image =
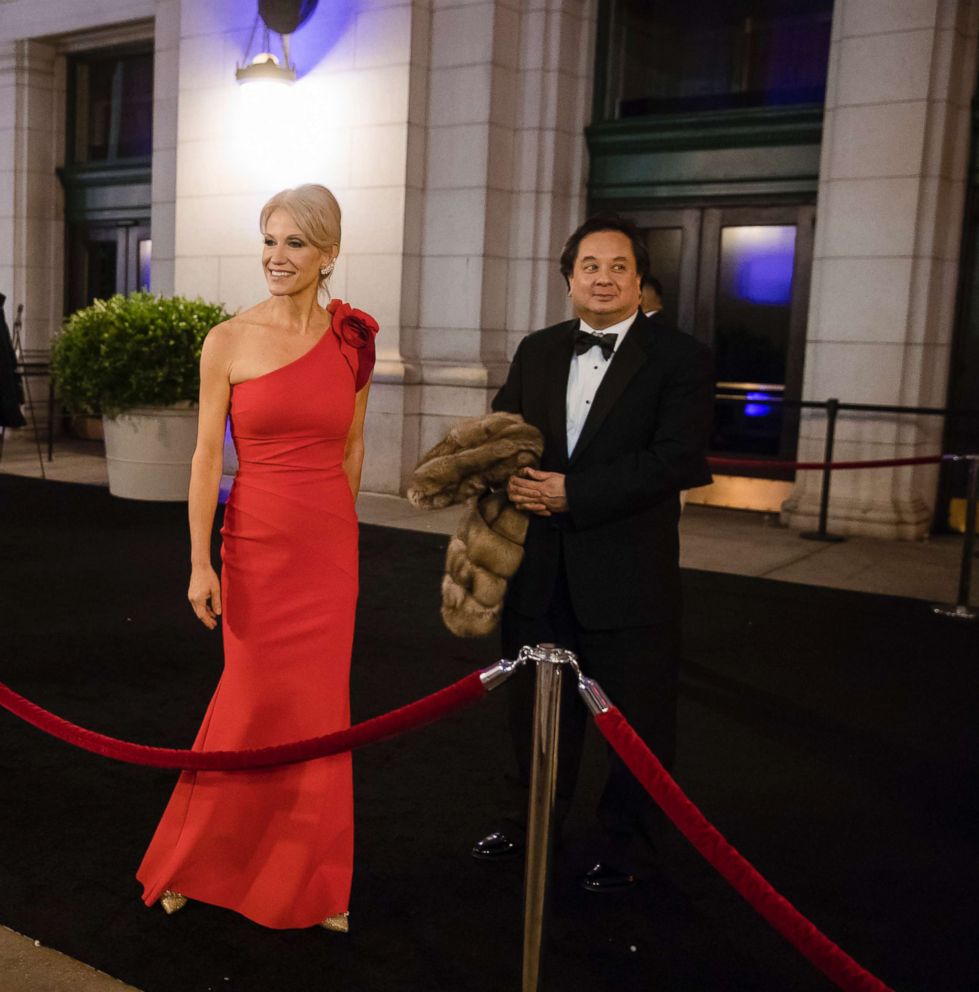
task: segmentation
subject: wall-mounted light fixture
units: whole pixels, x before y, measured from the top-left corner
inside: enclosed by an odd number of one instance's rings
[[[289,36],[307,20],[317,6],[317,0],[259,0],[256,17],[245,53],[245,64],[236,66],[236,80],[242,84],[259,82],[291,85],[296,79],[296,67],[291,63],[289,53]],[[263,35],[263,49],[248,60],[260,21],[262,25]],[[278,35],[282,58],[278,58],[271,50],[271,36],[274,32]]]

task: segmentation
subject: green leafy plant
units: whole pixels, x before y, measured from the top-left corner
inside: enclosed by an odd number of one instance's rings
[[[139,291],[128,296],[116,295],[106,300],[99,300],[69,316],[54,342],[52,352],[52,368],[57,394],[68,409],[75,413],[116,415],[121,410],[145,406],[163,406],[185,401],[197,401],[199,386],[199,363],[202,344],[208,330],[230,316],[221,305],[178,297],[163,297]]]

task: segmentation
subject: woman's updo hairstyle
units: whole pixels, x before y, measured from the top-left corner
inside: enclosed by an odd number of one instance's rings
[[[268,219],[276,209],[284,209],[291,215],[300,231],[312,246],[322,251],[326,251],[335,246],[339,253],[341,237],[341,210],[336,198],[325,186],[318,184],[304,184],[295,188],[282,190],[269,199],[262,209],[260,216],[260,230],[264,233]],[[319,287],[324,290],[333,270],[332,264],[326,274],[320,274]]]

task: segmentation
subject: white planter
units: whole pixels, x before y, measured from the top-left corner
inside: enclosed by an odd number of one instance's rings
[[[198,413],[196,406],[179,404],[171,407],[151,407],[130,409],[116,416],[103,418],[109,486],[112,495],[124,498],[163,501],[183,501],[187,499],[192,458],[196,444]]]

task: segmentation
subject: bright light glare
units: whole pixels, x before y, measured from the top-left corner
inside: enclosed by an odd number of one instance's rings
[[[330,158],[324,140],[323,129],[315,124],[323,119],[323,109],[316,97],[320,90],[303,79],[290,88],[274,82],[256,81],[237,87],[236,117],[231,135],[231,156],[234,168],[246,185],[262,190],[277,189],[310,181],[313,176],[320,182],[335,183],[337,178],[328,174]]]
[[[739,247],[743,249],[754,248],[752,249],[767,248],[778,250],[784,247],[786,240],[786,227],[778,225],[753,225],[749,226],[739,226],[735,228],[724,228],[725,231],[735,231]],[[794,243],[794,232],[791,239]]]

